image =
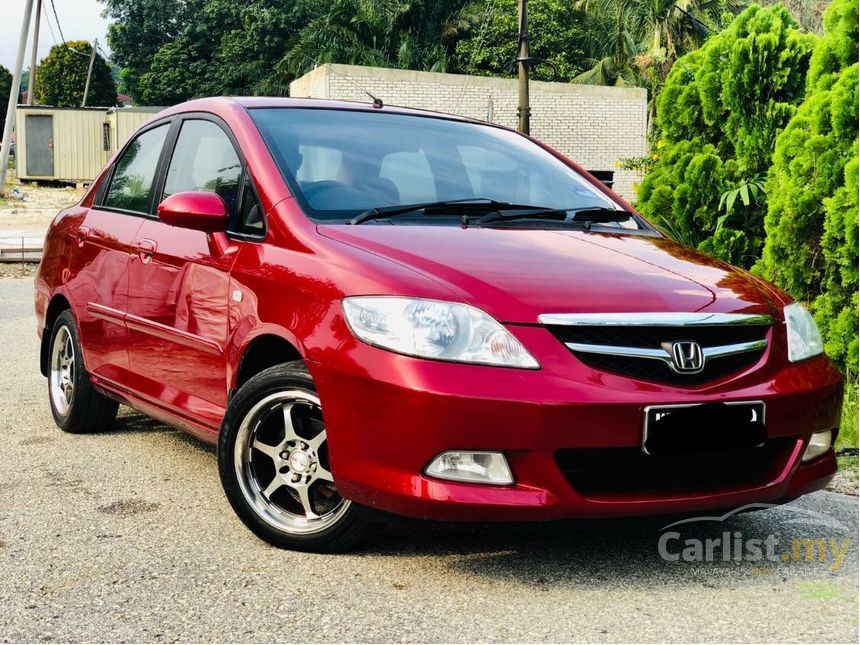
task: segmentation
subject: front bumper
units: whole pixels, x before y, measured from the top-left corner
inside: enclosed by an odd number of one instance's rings
[[[781,502],[825,486],[837,468],[833,450],[808,464],[800,461],[811,433],[839,428],[843,378],[829,360],[822,356],[794,365],[769,357],[783,348],[776,342],[751,370],[701,387],[681,388],[645,382],[594,370],[577,361],[545,328],[524,326],[510,328],[540,361],[543,369],[536,371],[465,365],[410,358],[371,347],[350,337],[329,361],[310,364],[325,412],[332,471],[342,495],[358,503],[392,513],[428,519],[502,521],[665,514],[730,507],[755,502]],[[768,440],[780,444],[765,469],[740,475],[727,455],[724,478],[699,485],[645,490],[633,484],[625,490],[581,490],[563,473],[560,455],[572,449],[618,449],[624,455],[640,447],[644,407],[657,404],[760,400],[766,403]],[[504,451],[517,483],[508,487],[442,481],[422,475],[425,467],[440,452],[459,449]]]

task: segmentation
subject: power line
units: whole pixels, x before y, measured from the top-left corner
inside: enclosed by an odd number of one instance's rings
[[[50,0],[50,2],[53,13],[63,45],[66,46],[66,43],[57,13],[54,2],[54,0]]]
[[[57,45],[58,43],[55,33],[49,19],[49,16],[47,7],[47,3],[42,3],[42,10],[44,14],[45,18],[45,23],[48,26],[54,45]]]
[[[64,36],[60,22],[57,13],[54,2],[54,0],[50,0],[50,2],[54,17],[60,36],[64,46],[65,47],[72,52],[84,57],[89,58],[90,54],[77,50],[69,46]],[[54,36],[54,41],[56,45],[56,39]],[[52,36],[53,38],[53,30],[51,30]]]

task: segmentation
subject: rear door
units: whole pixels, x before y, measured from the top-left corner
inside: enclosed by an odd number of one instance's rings
[[[212,234],[170,226],[156,219],[147,219],[139,230],[129,268],[130,290],[127,323],[129,330],[130,361],[137,375],[136,389],[156,399],[171,411],[211,427],[218,427],[226,407],[226,348],[228,333],[228,302],[229,274],[239,245],[222,234]],[[162,189],[158,201],[180,191],[213,191],[223,199],[232,219],[239,210],[243,181],[243,164],[225,124],[207,115],[187,115],[177,124],[171,153],[166,162]]]
[[[156,171],[170,125],[163,123],[151,126],[130,141],[111,170],[92,207],[72,216],[80,219],[69,229],[72,237],[67,286],[74,304],[84,351],[85,364],[89,372],[107,381],[127,385],[130,380],[127,346],[128,336],[124,321],[128,300],[128,265],[132,245],[145,218],[150,211]]]

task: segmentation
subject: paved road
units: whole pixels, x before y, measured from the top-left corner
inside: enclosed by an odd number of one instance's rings
[[[657,553],[660,523],[649,521],[465,528],[411,527],[385,528],[374,543],[356,554],[334,556],[306,555],[275,550],[255,539],[232,514],[221,492],[213,452],[178,433],[126,411],[115,432],[98,436],[65,436],[52,424],[36,363],[37,351],[31,307],[32,279],[1,279],[0,284],[0,606],[0,641],[572,641],[857,641],[857,499],[833,493],[812,494],[791,506],[735,517],[724,523],[703,523],[677,527],[687,537],[716,537],[726,530],[761,539],[774,534],[785,545],[794,537],[832,538],[849,546],[841,567],[833,562],[665,562]]]

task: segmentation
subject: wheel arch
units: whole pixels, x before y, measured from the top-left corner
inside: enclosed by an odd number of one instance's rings
[[[263,370],[283,363],[305,359],[297,344],[276,333],[266,332],[257,335],[247,341],[238,353],[240,358],[234,363],[236,367],[231,376],[231,382],[229,388],[229,399],[249,379]]]
[[[52,327],[57,318],[63,311],[72,309],[71,302],[61,293],[57,293],[52,297],[46,310],[44,322],[44,328],[41,339],[40,356],[40,370],[43,376],[48,376],[48,354]]]

